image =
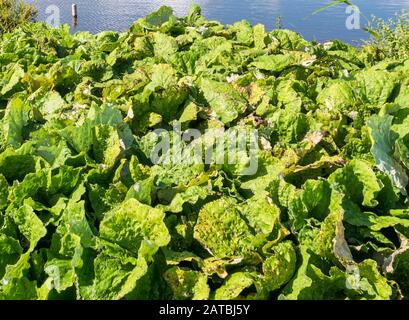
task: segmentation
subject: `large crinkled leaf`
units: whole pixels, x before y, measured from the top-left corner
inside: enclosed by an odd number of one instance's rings
[[[179,81],[176,75],[176,71],[169,64],[157,64],[152,67],[151,73],[151,82],[144,88],[142,96],[142,103],[150,103],[150,110],[162,116],[167,121],[174,119],[178,113],[182,105],[186,100],[188,96],[188,86],[181,80]]]
[[[177,300],[207,300],[209,297],[210,289],[207,283],[207,277],[202,273],[196,271],[190,270],[186,270],[178,267],[174,267],[167,270],[164,274],[165,279],[168,285],[171,289],[173,293],[173,298]]]
[[[234,257],[246,255],[260,247],[269,240],[280,240],[283,234],[279,220],[280,210],[264,195],[250,200],[246,203],[241,204],[237,203],[234,199],[225,197],[207,204],[200,210],[197,223],[194,230],[194,236],[203,246],[207,250],[215,257]]]
[[[358,204],[369,207],[374,207],[378,205],[377,197],[383,186],[372,169],[370,164],[362,160],[354,159],[345,166],[345,167],[334,172],[328,179],[333,188],[343,193],[352,201]]]
[[[29,97],[28,100],[35,100],[31,104],[36,107],[41,114],[44,119],[51,120],[54,118],[59,116],[67,106],[66,102],[64,101],[59,93],[54,91],[49,92],[45,92],[44,96],[39,96],[42,98],[38,98],[35,96]]]
[[[345,238],[344,227],[342,221],[346,211],[343,196],[336,192],[332,197],[330,208],[331,212],[322,224],[319,232],[310,242],[306,242],[301,248],[304,266],[300,267],[298,275],[285,291],[292,292],[286,297],[292,299],[335,299],[337,290],[342,296],[341,289],[346,295],[356,298],[387,299],[392,295],[392,290],[386,279],[380,273],[374,260],[367,260],[359,264],[355,262]],[[331,262],[338,264],[338,267],[331,268],[329,277],[324,274],[321,268]],[[331,290],[327,291],[332,285],[336,286]]]
[[[90,299],[122,299],[134,295],[138,296],[138,292],[141,293],[147,290],[144,286],[155,283],[145,277],[149,277],[150,268],[155,264],[154,259],[158,249],[156,245],[149,240],[145,240],[141,243],[137,253],[133,254],[128,250],[123,248],[116,244],[102,240],[101,243],[103,250],[94,261],[94,267],[95,277],[92,287],[88,290],[90,293]]]
[[[326,181],[316,180],[308,180],[304,185],[302,191],[289,203],[288,212],[293,224],[295,230],[299,230],[306,222],[308,218],[314,217],[320,220],[324,219],[328,213],[328,209],[330,202],[331,190],[328,183]]]
[[[340,291],[345,287],[345,275],[339,272],[333,272],[336,270],[331,268],[329,275],[325,275],[319,268],[312,264],[312,252],[307,248],[302,245],[301,250],[302,263],[298,269],[294,280],[283,290],[283,294],[279,297],[282,299],[295,300],[321,300],[338,299],[342,297],[342,293]]]
[[[2,131],[3,135],[2,139],[5,139],[5,143],[15,148],[19,147],[23,141],[24,126],[25,127],[29,119],[29,110],[23,99],[19,97],[16,97],[9,101],[6,109],[5,114],[2,120]]]
[[[289,110],[280,110],[274,114],[271,119],[280,138],[283,142],[294,143],[300,140],[304,137],[308,130],[309,126],[307,117],[302,113]]]
[[[27,205],[20,206],[20,208],[13,210],[11,214],[22,235],[29,241],[29,247],[28,252],[32,252],[35,248],[37,244],[47,233],[46,229],[42,222],[31,207]]]
[[[108,149],[108,153],[113,151],[109,149],[112,145],[112,141],[102,142],[103,139],[110,135],[115,135],[115,131],[117,131],[118,137],[116,143],[120,143],[121,149],[127,149],[132,144],[134,137],[133,139],[132,133],[127,125],[123,123],[123,119],[120,111],[109,104],[106,104],[99,107],[94,106],[90,108],[86,114],[86,119],[75,124],[63,128],[59,133],[67,142],[69,146],[79,153],[83,152],[87,152],[93,148],[93,142],[95,145],[96,157],[101,156],[98,152],[101,153],[105,152],[106,150],[101,151],[101,149]],[[113,150],[114,156],[117,151]],[[103,144],[102,148],[99,144]],[[114,159],[110,159],[112,162]]]
[[[285,232],[284,228],[280,222],[280,216],[281,212],[277,205],[273,203],[267,192],[260,192],[239,207],[242,217],[245,218],[249,226],[253,229],[260,244],[267,240],[272,240],[279,241]]]
[[[240,214],[237,202],[233,199],[225,197],[210,203],[206,205],[200,210],[197,223],[194,230],[194,237],[207,250],[215,257],[228,257],[244,255],[250,251],[255,249],[255,238],[251,228]]]
[[[51,288],[59,293],[61,293],[79,283],[79,277],[82,286],[82,273],[77,273],[84,268],[84,256],[88,254],[85,248],[91,247],[94,243],[93,235],[85,215],[84,204],[80,199],[85,190],[83,186],[79,186],[74,192],[65,209],[62,213],[59,226],[57,228],[56,232],[53,236],[50,250],[48,254],[48,260],[44,265],[44,270],[48,277],[44,284],[40,290],[43,300],[51,293],[47,288]]]
[[[339,111],[353,110],[358,102],[358,99],[354,90],[354,84],[349,81],[334,80],[328,82],[327,86],[320,91],[317,97],[317,102],[321,104],[325,107],[330,111],[340,110]]]
[[[36,281],[31,280],[29,279],[30,261],[30,251],[20,256],[19,260],[13,265],[7,265],[5,273],[0,284],[0,300],[31,300],[37,298]]]
[[[94,261],[94,269],[95,275],[92,293],[91,294],[90,299],[120,299],[119,292],[126,286],[126,282],[134,268],[134,265],[130,264],[122,264],[119,259],[101,253]],[[143,274],[147,270],[142,270]]]
[[[394,75],[387,71],[373,70],[366,70],[368,71],[359,72],[356,77],[356,79],[360,85],[362,89],[362,94],[369,103],[381,105],[389,102],[390,98],[393,93],[396,86],[396,83],[393,78]]]
[[[234,23],[233,25],[230,29],[235,33],[235,41],[240,44],[242,44],[248,46],[252,45],[254,41],[253,36],[253,30],[251,25],[248,21],[244,20]]]
[[[388,283],[387,279],[382,276],[378,270],[375,261],[371,260],[366,260],[359,264],[359,268],[356,274],[359,280],[357,288],[352,288],[346,274],[336,267],[331,268],[328,275],[325,274],[311,262],[312,254],[305,249],[302,250],[303,263],[299,269],[296,277],[292,283],[286,287],[284,291],[285,295],[280,296],[281,299],[298,300],[317,300],[354,299],[358,299],[367,300],[365,299],[379,300],[390,299],[392,292],[392,288]]]
[[[285,29],[276,29],[271,32],[271,35],[278,39],[282,48],[292,50],[304,50],[304,49],[309,43],[304,39],[303,39],[301,35],[291,30]]]
[[[8,203],[9,184],[5,177],[1,174],[0,175],[0,210],[1,210],[7,207]]]
[[[112,78],[113,74],[112,67],[108,64],[106,60],[100,59],[96,59],[92,61],[88,61],[84,62],[81,66],[81,69],[79,70],[79,74],[84,77],[91,77],[98,81],[106,81]]]
[[[300,89],[301,83],[298,83],[291,80],[285,80],[278,83],[277,88],[277,98],[278,106],[283,107],[286,113],[294,113],[292,114],[298,113],[299,117],[302,113],[301,110],[303,103],[303,99],[304,93]]]
[[[267,257],[263,263],[262,269],[263,271],[263,275],[262,279],[256,282],[256,287],[260,287],[258,290],[265,293],[271,292],[278,289],[290,281],[294,274],[296,269],[297,257],[293,242],[288,241],[284,241],[271,248],[271,255]]]
[[[207,102],[211,109],[214,113],[214,117],[218,119],[227,124],[231,122],[241,115],[246,109],[246,101],[239,92],[236,91],[232,86],[227,83],[224,83],[207,79],[202,79],[201,81],[200,88]]]
[[[145,27],[151,29],[156,27],[160,27],[165,23],[169,21],[170,19],[175,18],[173,15],[173,9],[167,6],[162,6],[159,10],[150,14],[145,18],[141,19],[140,23]]]
[[[195,73],[199,75],[206,75],[208,76],[216,72],[221,74],[215,78],[224,80],[228,75],[237,71],[239,67],[240,59],[237,55],[234,55],[233,44],[225,38],[220,36],[213,36],[196,42],[191,48],[191,50],[201,54],[196,63]]]
[[[176,41],[173,37],[160,33],[154,33],[153,36],[154,46],[153,44],[154,52],[155,56],[164,60],[164,61],[168,61],[178,50],[178,46]]]
[[[255,48],[259,49],[263,49],[272,41],[269,35],[266,33],[264,25],[260,24],[258,24],[253,27],[253,32],[254,44]]]
[[[71,233],[78,236],[80,240],[82,246],[87,247],[93,246],[94,236],[86,216],[85,205],[84,201],[80,201],[74,195],[69,201],[61,217],[59,228],[63,230],[56,229],[60,234]],[[75,193],[80,197],[85,190],[83,186],[79,186]]]
[[[129,199],[124,202],[113,210],[106,214],[100,226],[100,237],[117,244],[135,254],[137,254],[143,243],[157,249],[166,245],[169,241],[169,236],[168,231],[163,221],[164,217],[163,211],[151,207],[147,205],[142,204],[135,199]]]
[[[51,287],[58,292],[62,292],[67,289],[71,287],[75,283],[76,279],[76,275],[74,267],[71,260],[55,259],[48,261],[44,268],[45,273],[49,276],[47,282],[49,287]]]
[[[48,171],[43,169],[35,173],[31,173],[27,174],[22,182],[14,181],[13,185],[10,189],[8,200],[17,206],[23,203],[26,198],[33,197],[37,195],[39,191],[44,191],[47,186],[48,175]]]
[[[22,253],[22,249],[18,241],[15,239],[6,235],[2,234],[1,236],[0,234],[0,258],[1,256],[0,263],[0,278],[2,278],[4,274],[7,265],[12,265],[16,263]]]
[[[380,300],[386,300],[390,299],[393,293],[392,288],[385,277],[379,272],[377,264],[374,260],[368,260],[370,259],[364,261],[359,264],[359,273],[361,278],[360,283],[360,289],[365,292],[369,299]]]
[[[121,146],[121,140],[119,135],[116,129],[110,126],[106,125],[100,125],[95,128],[95,132],[93,144],[93,149],[94,157],[98,162],[103,163],[109,166],[113,166],[120,154],[123,149],[123,143]]]
[[[194,204],[200,200],[200,199],[204,199],[208,196],[212,194],[212,191],[208,187],[192,186],[186,189],[186,191],[177,193],[176,194],[171,201],[169,205],[159,205],[158,207],[163,209],[164,211],[169,212],[178,213],[183,211],[183,206],[186,204]]]
[[[263,55],[257,58],[251,65],[261,70],[276,72],[280,72],[289,67],[299,65],[303,66],[307,66],[315,61],[316,57],[304,52],[293,52],[285,54],[267,55]]]
[[[0,96],[7,96],[11,95],[19,90],[19,85],[21,85],[22,79],[23,78],[25,73],[23,68],[19,64],[15,64],[6,74],[5,77],[7,82],[6,83],[1,89],[0,94]]]
[[[216,290],[215,295],[215,300],[232,300],[238,298],[243,291],[244,290],[249,287],[254,283],[254,277],[252,274],[244,272],[233,273],[229,278],[228,277],[222,286]]]
[[[343,195],[335,191],[331,196],[331,202],[329,208],[330,213],[321,224],[319,234],[312,240],[312,244],[318,254],[324,259],[343,266],[347,269],[348,272],[352,271],[356,269],[351,252],[348,246],[348,244],[345,238],[345,230],[343,222],[345,211],[343,204],[345,200]]]
[[[368,120],[368,126],[371,132],[372,146],[371,151],[375,159],[377,167],[391,178],[396,187],[400,189],[402,194],[407,195],[406,189],[409,179],[405,170],[400,163],[399,159],[396,159],[394,155],[395,149],[395,144],[397,137],[395,133],[391,129],[393,117],[386,114],[384,117],[374,116]]]

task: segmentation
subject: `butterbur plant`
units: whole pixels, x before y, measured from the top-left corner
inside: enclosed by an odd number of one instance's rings
[[[408,64],[404,58],[392,61],[374,53],[375,47],[358,48],[336,40],[322,44],[308,41],[296,32],[285,29],[266,30],[262,24],[252,25],[244,20],[228,25],[206,19],[198,6],[193,6],[186,17],[176,17],[170,7],[165,6],[136,22],[125,32],[72,33],[68,24],[55,28],[43,23],[30,23],[1,38],[0,47],[0,299],[81,299],[85,300],[124,299],[290,299],[396,299],[409,297],[409,109]]]
[[[0,34],[13,31],[17,27],[27,22],[33,21],[37,13],[37,9],[34,5],[25,3],[23,0],[0,0]]]

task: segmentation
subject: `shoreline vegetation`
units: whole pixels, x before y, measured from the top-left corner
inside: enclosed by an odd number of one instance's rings
[[[33,22],[36,16],[38,11],[35,5],[26,3],[22,0],[0,0],[0,36],[4,33],[11,32],[20,26],[24,24],[29,22]]]
[[[336,300],[396,300],[409,298],[409,64],[406,51],[397,45],[398,34],[407,32],[398,28],[394,36],[357,48],[337,40],[321,43],[308,42],[292,30],[280,29],[267,32],[262,24],[252,26],[244,20],[228,26],[204,19],[199,6],[192,6],[186,17],[177,18],[170,7],[164,7],[136,21],[127,32],[71,33],[67,24],[54,29],[44,23],[27,23],[1,36],[0,48],[0,300],[94,299],[217,300],[241,299]],[[191,141],[181,137],[180,132],[193,128],[204,134],[194,138],[213,153],[213,138],[206,129],[221,129],[222,141],[229,141],[228,132],[257,130],[257,172],[250,175],[241,174],[253,159],[242,151],[234,162],[193,163],[189,153],[177,162],[170,152],[162,152],[157,163],[150,159],[161,139],[155,129],[171,132],[173,150],[189,146]],[[386,24],[379,35],[390,33]],[[177,123],[180,131],[172,131]]]
[[[371,18],[363,16],[367,23],[366,27],[362,28],[368,33],[369,40],[362,40],[356,44],[359,48],[368,45],[374,47],[387,57],[400,59],[409,57],[409,12],[403,9],[400,13],[396,13],[396,17],[385,20],[372,15]],[[38,12],[35,4],[29,4],[22,0],[0,0],[0,36],[5,33],[11,32],[17,28],[25,24],[34,22]],[[332,7],[342,5],[355,6],[353,2],[346,0],[333,0],[333,2],[313,12],[312,15],[318,14]],[[281,15],[275,18],[275,29],[284,29]]]

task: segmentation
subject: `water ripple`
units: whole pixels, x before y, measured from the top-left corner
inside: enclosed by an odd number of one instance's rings
[[[332,8],[315,16],[310,16],[313,11],[328,3],[329,0],[201,0],[195,0],[202,7],[203,13],[207,18],[229,24],[239,20],[246,19],[254,24],[259,23],[265,24],[267,29],[274,29],[276,17],[281,15],[284,26],[295,30],[303,34],[308,40],[316,39],[320,41],[336,38],[351,42],[367,36],[362,30],[347,30],[345,23],[347,16],[343,7]],[[121,31],[125,30],[136,20],[157,9],[162,5],[168,5],[173,7],[176,15],[183,16],[187,13],[191,0],[74,0],[70,1],[64,0],[29,0],[29,2],[35,2],[39,8],[39,19],[44,21],[47,17],[45,10],[50,5],[57,5],[60,10],[62,23],[71,23],[71,3],[76,2],[79,12],[78,24],[76,30],[84,30],[95,32],[106,30],[114,30]],[[396,12],[405,9],[409,9],[409,0],[354,0],[367,17],[373,15],[384,18],[392,17]]]

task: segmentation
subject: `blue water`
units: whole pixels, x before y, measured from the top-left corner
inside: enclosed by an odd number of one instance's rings
[[[361,30],[348,30],[346,23],[348,16],[345,5],[339,5],[313,16],[311,14],[319,8],[331,2],[330,0],[198,0],[194,1],[201,6],[203,13],[208,19],[221,21],[222,23],[229,24],[239,20],[246,19],[254,24],[263,23],[269,31],[276,27],[276,17],[281,17],[283,27],[292,29],[297,31],[310,40],[324,41],[336,38],[352,43],[369,37],[362,29],[366,24],[365,18],[360,18]],[[46,20],[48,16],[46,8],[53,4],[59,8],[61,23],[71,23],[71,4],[76,3],[78,7],[78,23],[74,30],[90,31],[94,33],[105,30],[112,30],[121,31],[125,30],[136,20],[157,9],[162,5],[168,5],[173,7],[176,15],[185,16],[192,0],[67,0],[31,0],[27,2],[35,2],[39,8],[39,20]],[[409,8],[409,0],[355,0],[354,2],[366,17],[373,15],[386,19],[393,17],[396,13]]]

